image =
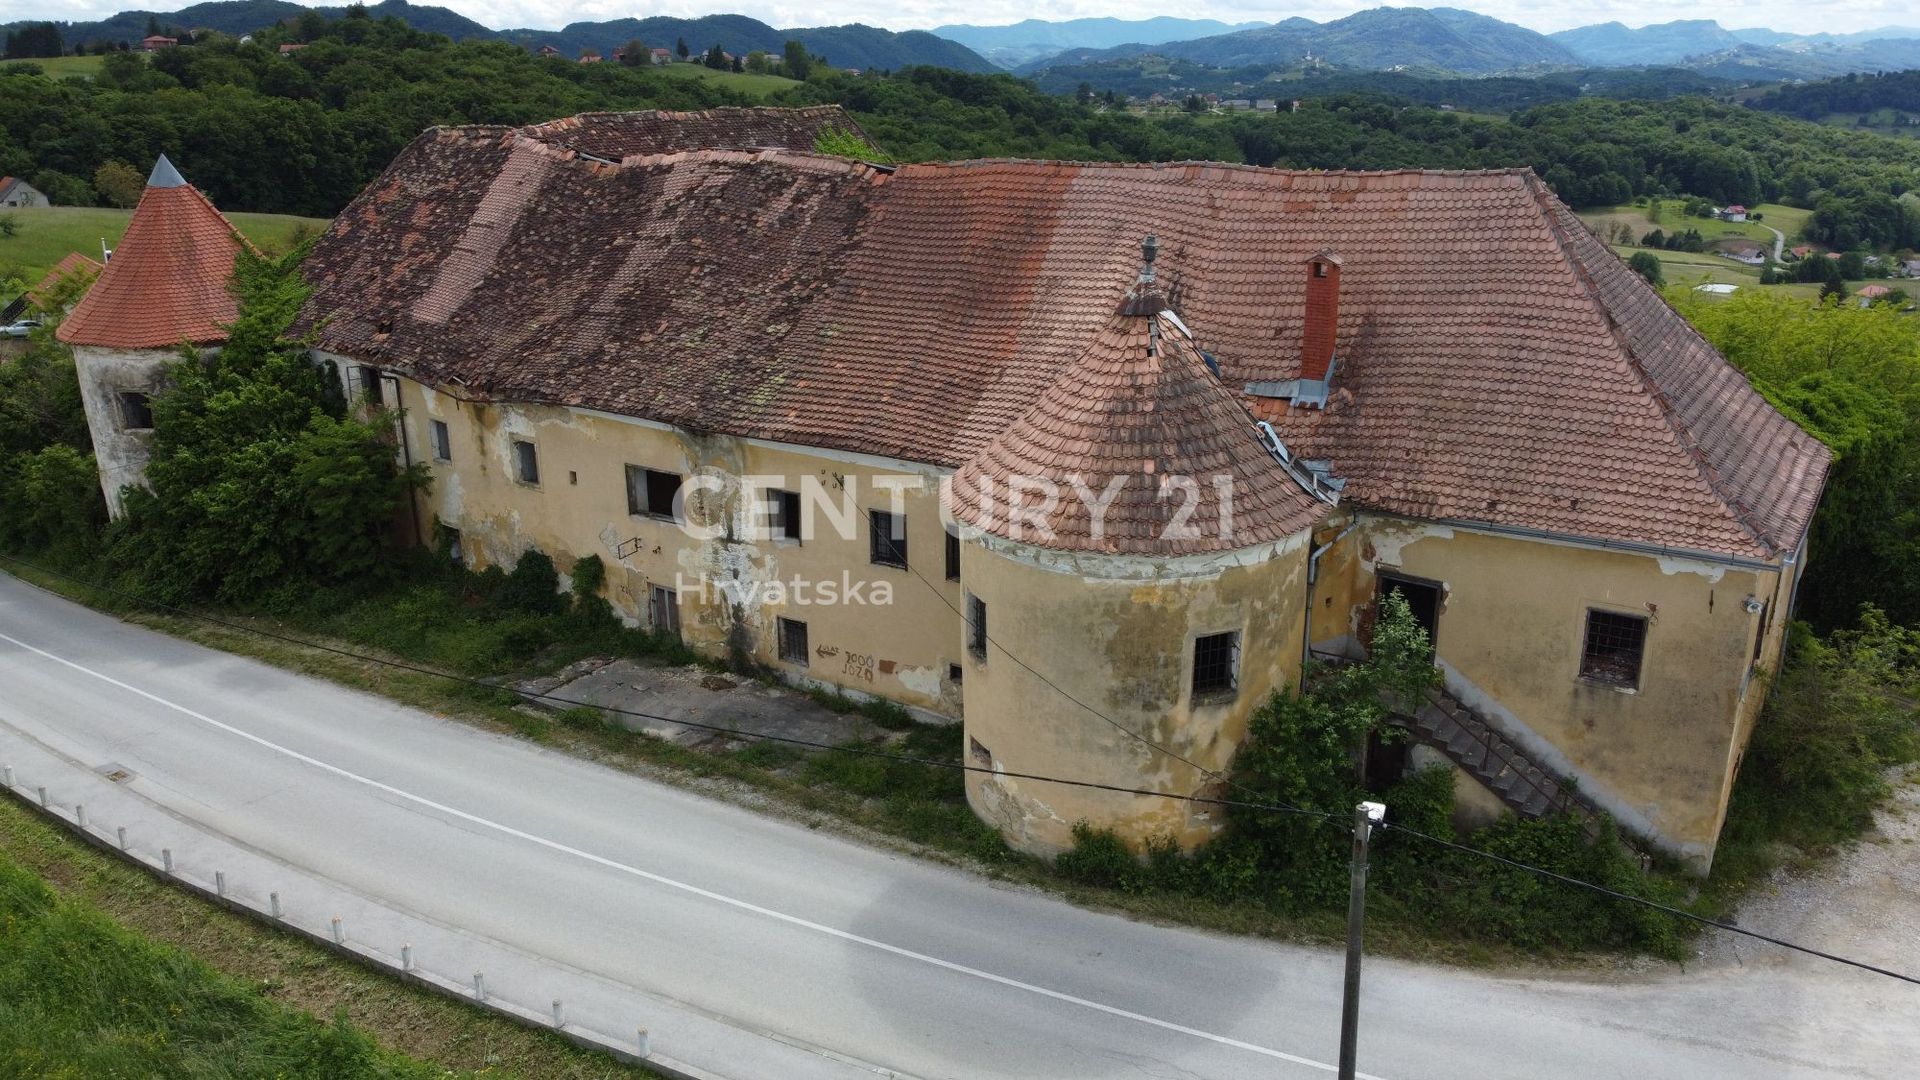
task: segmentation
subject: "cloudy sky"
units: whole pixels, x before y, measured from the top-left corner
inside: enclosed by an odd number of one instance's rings
[[[775,0],[669,0],[641,3],[630,0],[440,0],[441,4],[491,27],[556,28],[572,21],[660,15],[689,16],[722,12],[746,14],[781,28],[859,22],[895,29],[924,29],[947,23],[1002,24],[1029,18],[1060,19],[1090,16],[1142,17],[1139,5],[1115,0],[820,0],[814,4]],[[1634,27],[1676,18],[1713,19],[1730,28],[1761,26],[1792,32],[1845,32],[1882,26],[1920,24],[1920,9],[1910,0],[1698,0],[1681,8],[1639,0],[1567,0],[1550,6],[1524,0],[1437,0],[1429,6],[1461,6],[1545,32],[1612,20]],[[1210,17],[1230,22],[1273,21],[1297,14],[1324,22],[1379,3],[1312,0],[1282,6],[1259,0],[1212,0],[1179,10],[1191,17]],[[0,21],[24,18],[89,19],[128,9],[174,9],[187,4],[147,0],[0,0]]]

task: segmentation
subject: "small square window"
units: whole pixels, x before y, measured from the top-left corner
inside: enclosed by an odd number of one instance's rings
[[[1232,694],[1237,688],[1237,665],[1239,650],[1239,635],[1236,631],[1199,636],[1195,641],[1192,689],[1194,696]]]
[[[875,564],[908,568],[906,521],[905,515],[896,515],[886,511],[870,510],[870,561]]]
[[[949,681],[959,683],[963,681],[964,671],[963,666],[957,663],[949,663]]]
[[[978,659],[984,662],[987,657],[988,638],[987,629],[987,610],[985,602],[976,596],[969,596],[968,601],[967,633],[968,649]]]
[[[431,442],[435,459],[444,462],[451,461],[450,431],[445,421],[431,420],[430,425]]]
[[[1647,627],[1647,618],[1591,609],[1587,613],[1586,627],[1580,670],[1581,678],[1624,688],[1636,688],[1640,679]]]
[[[784,662],[795,664],[804,667],[808,665],[809,651],[807,622],[782,617],[778,621],[778,646],[780,659]]]
[[[523,484],[539,485],[539,470],[536,446],[531,442],[515,440],[513,444],[515,460],[516,479]]]
[[[679,474],[627,465],[626,474],[629,514],[636,516],[647,516],[670,520],[678,520],[675,510],[676,498],[681,488],[682,479]]]
[[[798,541],[802,539],[800,497],[799,492],[772,488],[766,492],[766,519],[769,538]]]
[[[466,561],[461,530],[442,524],[439,528],[439,537],[441,545],[451,562],[459,566],[466,566]]]
[[[960,539],[957,529],[950,526],[946,531],[946,540],[945,561],[946,579],[950,581],[959,581],[961,576],[961,548]]]
[[[154,422],[150,397],[146,393],[129,391],[119,393],[119,402],[123,427],[128,430],[149,430],[153,428]]]

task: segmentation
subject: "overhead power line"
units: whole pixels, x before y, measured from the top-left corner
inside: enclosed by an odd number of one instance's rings
[[[1254,800],[1239,800],[1152,790],[932,759],[857,746],[837,745],[797,737],[748,731],[522,690],[506,690],[516,696],[707,731],[739,740],[784,744],[817,751],[843,753],[929,767],[1212,806],[1296,815],[1347,829],[1347,815]],[[1918,986],[1919,977],[1741,927],[1466,845],[1443,839],[1388,821],[1374,826],[1616,900],[1658,911],[1710,929],[1755,939],[1786,949]],[[483,680],[295,637],[166,603],[0,552],[1,560],[171,614],[240,632],[365,662],[494,691],[507,689]]]

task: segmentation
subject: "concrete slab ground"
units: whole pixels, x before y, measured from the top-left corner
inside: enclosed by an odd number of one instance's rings
[[[571,702],[626,711],[617,718],[627,728],[690,747],[701,747],[729,737],[681,721],[725,728],[755,735],[774,735],[828,745],[880,739],[887,733],[869,718],[857,713],[836,713],[798,690],[732,675],[716,675],[695,665],[670,666],[629,659],[592,658],[573,664],[555,675],[514,684],[523,695],[544,695],[530,700],[537,706],[558,711]]]

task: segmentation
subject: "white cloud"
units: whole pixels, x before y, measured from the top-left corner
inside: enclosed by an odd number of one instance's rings
[[[1108,0],[840,0],[819,4],[747,2],[717,5],[711,0],[667,0],[641,8],[629,0],[441,0],[441,4],[491,27],[557,28],[569,22],[661,15],[688,17],[722,12],[744,14],[782,28],[860,22],[896,30],[924,29],[947,23],[1004,24],[1031,18],[1058,19],[1095,16],[1141,18],[1139,6]],[[1783,0],[1702,0],[1682,10],[1640,2],[1570,0],[1550,7],[1520,0],[1484,0],[1470,9],[1544,32],[1611,20],[1637,26],[1679,18],[1716,20],[1728,28],[1766,27],[1789,32],[1848,32],[1892,24],[1920,25],[1920,14],[1908,0],[1818,0],[1790,3]],[[1255,0],[1217,0],[1188,14],[1230,22],[1275,21],[1298,14],[1322,22],[1379,4],[1314,0],[1282,8]],[[50,18],[76,21],[102,18],[131,6],[124,0],[55,0],[50,9],[46,0],[0,0],[0,21]],[[174,6],[147,0],[143,8]]]

